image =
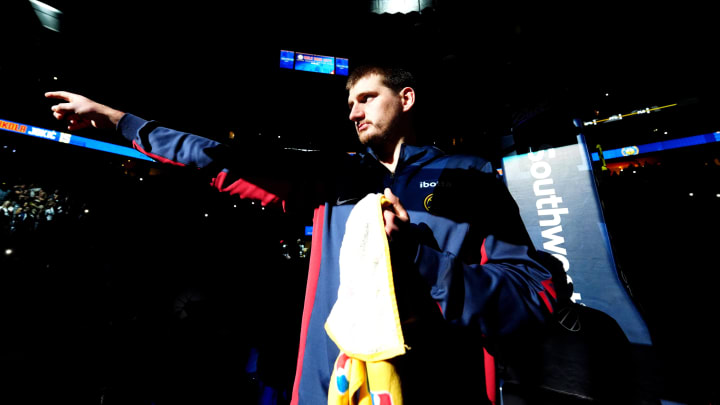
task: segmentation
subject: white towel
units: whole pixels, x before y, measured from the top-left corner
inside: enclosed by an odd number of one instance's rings
[[[388,242],[384,227],[382,205],[387,202],[382,194],[369,194],[354,207],[348,218],[339,257],[340,271],[340,282],[337,299],[325,324],[325,330],[341,351],[349,356],[365,361],[378,361],[388,359],[405,353],[405,347],[395,295]]]

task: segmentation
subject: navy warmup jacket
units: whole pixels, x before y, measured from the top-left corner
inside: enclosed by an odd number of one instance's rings
[[[389,187],[407,209],[411,220],[404,239],[391,242],[398,301],[408,353],[394,360],[401,378],[405,403],[486,403],[493,392],[486,393],[486,362],[497,338],[544,324],[556,302],[550,271],[542,265],[522,222],[515,202],[488,162],[475,156],[447,155],[435,148],[403,145],[396,172],[392,175],[370,152],[353,156],[342,154],[331,158],[304,153],[302,177],[290,166],[296,157],[278,156],[263,160],[257,158],[258,150],[238,151],[209,139],[173,130],[126,113],[117,128],[138,150],[163,162],[209,169],[216,173],[210,183],[218,190],[268,203],[293,204],[293,199],[314,202],[314,231],[292,404],[326,404],[329,380],[338,349],[325,333],[324,323],[336,299],[339,282],[338,256],[347,218],[356,201],[368,194]]]

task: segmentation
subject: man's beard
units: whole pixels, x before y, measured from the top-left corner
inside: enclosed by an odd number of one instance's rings
[[[397,125],[392,125],[383,131],[375,133],[369,135],[364,137],[360,136],[359,139],[362,144],[371,148],[375,150],[380,150],[384,148],[393,141],[393,133],[395,133],[394,128]],[[378,129],[372,123],[370,129]]]
[[[370,136],[362,137],[360,138],[360,142],[365,146],[375,149],[383,146],[387,144],[390,139],[388,132],[381,133],[377,133]]]

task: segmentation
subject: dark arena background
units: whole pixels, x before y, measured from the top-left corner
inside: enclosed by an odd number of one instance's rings
[[[712,327],[717,320],[717,261],[720,202],[720,99],[716,58],[718,37],[713,8],[686,3],[629,5],[600,2],[564,5],[418,0],[224,2],[13,0],[0,4],[0,218],[0,265],[3,335],[0,353],[3,404],[286,404],[292,387],[311,238],[312,211],[288,214],[279,209],[224,195],[210,188],[202,172],[126,155],[122,138],[110,132],[88,129],[60,136],[67,129],[52,117],[45,91],[67,90],[165,125],[245,148],[358,151],[347,108],[344,69],[378,60],[403,64],[417,72],[422,140],[450,152],[476,154],[490,159],[512,188],[512,163],[543,151],[559,160],[568,146],[579,151],[587,184],[555,178],[553,191],[571,208],[571,195],[587,197],[599,218],[590,227],[572,228],[576,207],[563,212],[564,243],[542,244],[568,261],[580,310],[589,311],[581,339],[564,333],[547,345],[540,378],[523,378],[522,365],[500,364],[504,404],[606,404],[605,394],[625,385],[624,404],[718,404],[718,350]],[[607,268],[622,300],[608,300],[592,272]],[[315,56],[334,58],[326,71],[308,62]],[[606,249],[608,254],[584,266],[584,257]],[[531,167],[535,179],[546,176]],[[589,235],[599,230],[598,243]]]

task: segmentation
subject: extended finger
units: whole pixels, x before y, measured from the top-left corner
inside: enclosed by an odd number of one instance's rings
[[[46,92],[45,95],[46,98],[50,98],[61,99],[66,101],[70,101],[69,100],[72,94],[66,91],[53,91],[51,92]]]

